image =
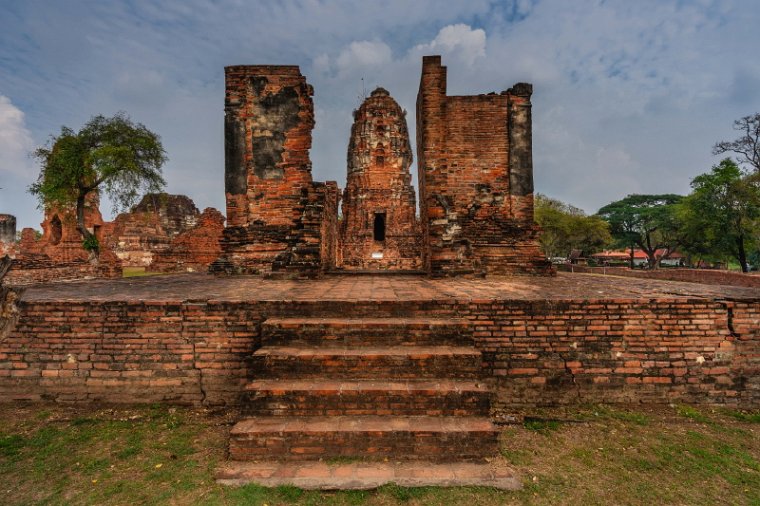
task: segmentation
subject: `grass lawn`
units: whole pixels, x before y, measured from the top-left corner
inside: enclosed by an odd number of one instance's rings
[[[468,487],[452,489],[384,487],[375,491],[329,492],[304,491],[289,486],[271,489],[253,486],[235,488],[219,486],[211,479],[217,463],[225,459],[227,433],[237,414],[166,406],[116,407],[64,407],[53,405],[0,405],[0,505],[57,504],[268,504],[410,505],[585,504],[751,504],[760,505],[760,414],[683,406],[628,409],[595,406],[565,410],[533,411],[523,424],[504,427],[501,451],[523,479],[525,487],[515,493]]]

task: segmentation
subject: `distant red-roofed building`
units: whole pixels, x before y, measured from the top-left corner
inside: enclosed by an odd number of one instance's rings
[[[631,248],[623,250],[607,250],[591,255],[592,258],[601,263],[614,264],[618,264],[624,262],[630,262],[631,258]],[[666,249],[658,249],[655,254],[656,258],[659,259],[660,265],[667,266],[679,266],[684,265],[685,260],[685,256],[676,251],[671,252],[666,258],[663,258],[667,251]],[[640,249],[635,249],[633,252],[633,264],[638,267],[645,266],[648,258],[646,253]]]

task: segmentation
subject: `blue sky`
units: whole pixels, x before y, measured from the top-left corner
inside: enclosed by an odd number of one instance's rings
[[[391,1],[378,2],[336,1],[86,1],[0,0],[0,213],[16,214],[20,226],[38,227],[42,215],[26,188],[39,171],[28,153],[66,125],[77,129],[93,115],[123,111],[161,135],[170,160],[164,168],[169,193],[188,194],[201,209],[210,205],[224,211],[223,164],[223,66],[238,64],[297,64],[315,89],[316,124],[312,154],[314,179],[344,181],[352,110],[358,106],[362,89],[383,85],[409,113],[410,133],[414,140],[414,108],[422,54],[441,54],[449,70],[449,94],[473,94],[500,91],[519,81],[533,82],[535,189],[590,211],[630,193],[687,193],[690,180],[719,161],[709,152],[716,141],[733,138],[732,120],[760,111],[760,2],[753,0],[639,0]],[[105,202],[102,212],[109,217],[111,207]]]

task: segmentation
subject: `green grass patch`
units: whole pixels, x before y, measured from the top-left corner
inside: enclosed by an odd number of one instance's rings
[[[6,458],[10,458],[17,457],[20,453],[25,444],[25,441],[23,437],[17,434],[12,434],[8,435],[4,435],[0,436],[0,455]]]
[[[499,453],[511,464],[516,466],[527,465],[531,463],[533,459],[529,451],[523,450],[517,450],[502,448]]]
[[[677,405],[676,408],[676,413],[680,416],[694,421],[700,423],[707,423],[711,422],[710,418],[703,414],[701,411],[694,407],[686,405]]]
[[[642,426],[646,426],[651,422],[650,418],[647,414],[631,410],[626,410],[608,406],[597,406],[594,411],[596,415],[624,422],[627,422]]]
[[[748,423],[752,423],[756,424],[760,423],[760,412],[756,411],[752,412],[748,412],[737,410],[724,410],[724,413],[733,418],[739,421]]]
[[[514,468],[525,486],[519,491],[501,491],[480,487],[437,488],[431,487],[404,488],[393,484],[366,491],[306,491],[290,486],[267,488],[255,485],[228,487],[214,483],[213,471],[225,460],[230,417],[184,408],[173,408],[160,405],[101,410],[50,406],[16,408],[0,405],[0,472],[6,485],[0,488],[0,505],[77,504],[328,505],[368,505],[372,506],[419,505],[570,504],[760,504],[760,441],[753,427],[755,413],[727,410],[709,414],[695,408],[679,406],[674,417],[672,409],[646,410],[601,407],[541,411],[541,418],[528,418],[523,425],[505,427],[501,441],[501,456],[496,461]],[[330,459],[331,464],[351,463],[361,459]]]
[[[528,430],[543,433],[548,433],[552,431],[555,431],[560,428],[561,423],[556,420],[528,419],[526,418],[523,423],[524,428]]]

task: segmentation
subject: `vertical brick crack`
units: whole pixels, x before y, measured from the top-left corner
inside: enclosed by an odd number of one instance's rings
[[[197,344],[195,340],[190,340],[193,348],[193,361],[192,365],[194,369],[198,372],[198,382],[199,388],[201,395],[200,403],[201,405],[205,404],[207,394],[205,390],[204,385],[203,369],[197,366],[198,354],[197,355],[196,344]]]
[[[727,327],[729,331],[729,335],[735,338],[741,337],[741,335],[735,331],[734,324],[734,314],[733,305],[729,302],[724,302],[720,301],[720,304],[726,309],[727,317]]]

